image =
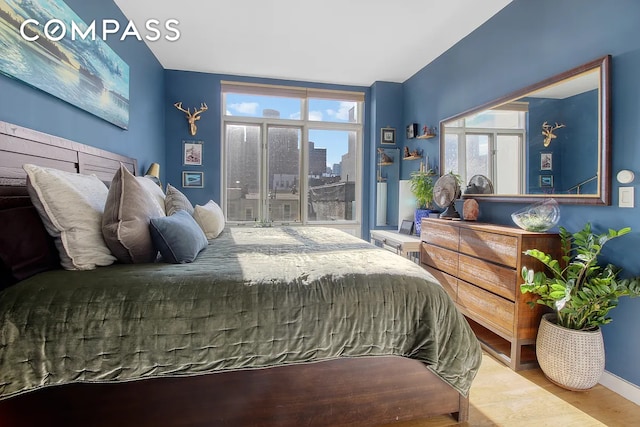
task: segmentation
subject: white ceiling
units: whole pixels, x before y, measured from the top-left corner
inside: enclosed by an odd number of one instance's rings
[[[182,0],[114,0],[127,18],[134,21],[142,36],[146,35],[145,22],[152,18],[164,22],[169,19],[178,19],[181,36],[177,42],[170,42],[162,39],[147,44],[164,68],[215,73],[368,86],[377,81],[403,82],[471,32],[508,4],[511,0],[328,0],[313,2],[297,0]]]

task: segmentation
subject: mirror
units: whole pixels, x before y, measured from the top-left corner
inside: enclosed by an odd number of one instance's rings
[[[560,203],[591,204],[609,205],[611,181],[610,172],[610,56],[605,56],[491,102],[442,121],[440,125],[440,169],[442,173],[453,172],[460,175],[464,183],[484,183],[487,176],[492,187],[472,184],[467,186],[463,196],[490,201],[527,202],[550,196]]]

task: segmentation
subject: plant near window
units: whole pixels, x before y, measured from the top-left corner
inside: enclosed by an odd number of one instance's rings
[[[591,224],[587,223],[582,230],[571,234],[563,227],[559,227],[563,255],[561,261],[554,259],[549,255],[536,249],[526,250],[525,254],[533,257],[543,263],[547,268],[549,275],[523,267],[522,274],[524,282],[521,286],[522,293],[530,292],[539,296],[538,300],[529,305],[542,304],[554,310],[557,316],[557,324],[568,329],[581,330],[591,330],[612,321],[608,316],[611,309],[616,307],[620,296],[640,297],[640,278],[618,279],[620,269],[610,263],[603,267],[597,264],[597,259],[604,245],[611,240],[629,233],[631,229],[627,227],[616,231],[611,229],[607,233],[593,234]]]
[[[434,187],[433,176],[436,174],[430,169],[426,169],[422,164],[420,170],[411,173],[410,182],[410,188],[417,200],[419,209],[427,209],[431,207],[433,200],[433,191]]]

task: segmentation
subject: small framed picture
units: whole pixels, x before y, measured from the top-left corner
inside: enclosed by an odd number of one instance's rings
[[[553,157],[552,153],[541,153],[540,162],[540,170],[545,171],[549,171],[553,170],[553,165],[552,161]]]
[[[540,187],[553,187],[554,185],[554,179],[553,175],[540,175],[539,179],[541,179],[539,183]]]
[[[204,188],[203,181],[203,172],[187,171],[182,171],[182,188]]]
[[[418,125],[417,123],[413,123],[409,125],[408,125],[406,129],[406,138],[408,139],[412,139],[416,137],[417,135],[418,129]]]
[[[202,141],[183,141],[183,165],[192,166],[202,166],[202,148],[203,146]]]
[[[405,234],[409,235],[413,234],[414,222],[410,220],[402,220],[401,226],[400,227],[398,231],[401,234]]]
[[[393,146],[396,142],[396,129],[394,128],[381,128],[381,144],[393,144]]]

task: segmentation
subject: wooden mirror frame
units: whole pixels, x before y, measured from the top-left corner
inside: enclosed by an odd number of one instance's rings
[[[610,78],[611,56],[607,55],[561,73],[489,102],[440,121],[440,168],[442,172],[445,144],[445,123],[501,105],[521,98],[533,92],[591,70],[600,68],[599,107],[600,124],[598,128],[599,136],[600,160],[598,166],[598,194],[587,195],[583,194],[570,195],[558,194],[525,194],[519,195],[475,194],[465,195],[461,197],[478,199],[482,201],[505,202],[534,202],[544,198],[552,197],[559,203],[570,204],[611,205],[611,83]]]

